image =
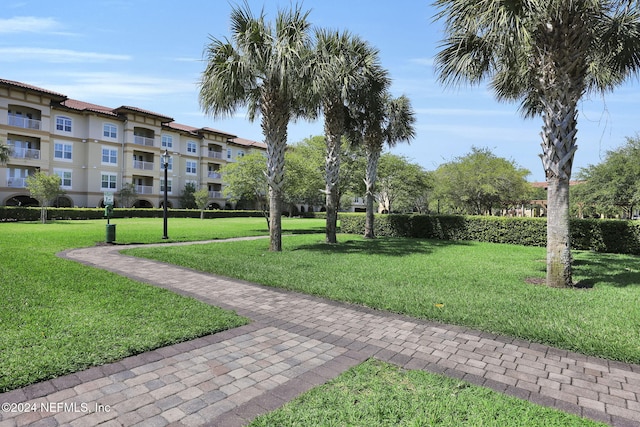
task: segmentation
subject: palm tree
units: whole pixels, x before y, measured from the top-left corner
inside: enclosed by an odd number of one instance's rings
[[[576,144],[578,101],[587,93],[611,90],[640,68],[640,14],[638,2],[633,0],[511,0],[507,1],[437,0],[434,4],[441,9],[436,18],[445,22],[445,38],[436,59],[436,67],[441,81],[452,84],[467,82],[477,84],[487,77],[499,101],[516,100],[521,102],[520,108],[526,117],[542,115],[543,121],[541,157],[548,185],[547,254],[547,285],[554,287],[572,286],[569,222],[569,183]]]
[[[374,211],[373,207],[375,187],[379,159],[385,143],[391,148],[401,141],[409,141],[415,137],[415,116],[408,98],[404,95],[393,99],[386,89],[389,83],[385,73],[373,79],[363,103],[361,100],[357,110],[351,109],[349,117],[349,137],[352,143],[363,144],[367,160],[365,179],[366,191],[365,195],[366,209],[366,216],[364,238],[374,238]]]
[[[211,38],[205,50],[207,65],[201,77],[199,96],[200,104],[206,113],[216,117],[230,115],[240,107],[247,107],[249,121],[253,121],[257,116],[261,115],[261,126],[267,147],[267,179],[269,187],[269,207],[270,251],[282,251],[281,222],[284,170],[284,156],[286,148],[288,123],[292,120],[305,115],[308,110],[303,107],[308,100],[309,83],[310,25],[307,19],[309,12],[302,12],[299,7],[285,11],[279,11],[274,25],[265,21],[264,11],[258,16],[253,16],[246,1],[242,7],[234,7],[230,15],[232,34],[232,40]]]
[[[339,189],[340,159],[341,140],[345,130],[346,109],[360,87],[366,84],[368,78],[380,70],[378,51],[359,38],[348,33],[318,29],[316,33],[316,45],[314,61],[314,91],[319,98],[319,104],[324,116],[324,128],[326,147],[325,173],[326,215],[326,243],[336,243],[337,213],[340,198]]]

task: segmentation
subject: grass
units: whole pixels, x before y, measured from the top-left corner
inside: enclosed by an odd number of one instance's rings
[[[422,318],[461,325],[542,343],[585,354],[636,363],[640,362],[640,282],[639,258],[635,256],[575,252],[575,278],[588,289],[554,289],[526,283],[525,278],[544,278],[545,248],[473,242],[456,242],[432,240],[391,238],[367,240],[351,235],[339,235],[339,245],[326,245],[322,235],[296,235],[283,238],[283,253],[268,253],[268,241],[231,242],[171,248],[142,248],[127,252],[222,275]]]
[[[333,381],[309,391],[277,410],[259,417],[251,423],[249,427],[288,426],[374,426],[382,427],[416,426],[491,426],[500,427],[517,426],[538,427],[545,426],[572,427],[605,426],[598,423],[501,394],[485,388],[474,386],[464,382],[420,371],[407,371],[386,363],[370,360],[347,371]]]
[[[445,322],[458,323],[548,343],[590,354],[631,361],[640,361],[639,316],[640,273],[637,257],[583,252],[576,254],[575,276],[590,290],[555,290],[523,283],[526,277],[544,277],[544,249],[492,244],[401,239],[381,239],[367,241],[355,236],[339,235],[339,245],[323,244],[323,220],[283,220],[284,232],[297,235],[283,237],[284,252],[270,254],[267,241],[230,242],[179,248],[139,249],[134,253],[244,279]],[[116,359],[142,351],[245,323],[245,319],[156,288],[56,257],[55,252],[105,241],[104,221],[58,221],[52,224],[0,223],[0,290],[4,296],[0,303],[0,392]],[[256,419],[253,425],[378,425],[595,426],[599,424],[502,395],[459,381],[419,371],[410,371],[372,360],[353,368],[331,382],[304,395],[275,412]],[[264,219],[169,220],[170,242],[268,234]],[[161,243],[162,219],[117,219],[117,243]]]
[[[55,254],[69,248],[89,246],[105,240],[105,221],[58,221],[49,224],[27,223],[0,223],[0,295],[0,392],[120,359],[127,356],[245,324],[247,320],[234,314],[176,294],[70,261],[58,258]],[[248,219],[211,220],[174,219],[169,222],[171,241],[222,238],[241,235],[267,234],[265,219]],[[117,243],[141,242],[150,243],[162,241],[162,219],[127,219],[113,221],[117,226]],[[284,220],[288,230],[307,229],[311,223],[302,224]]]

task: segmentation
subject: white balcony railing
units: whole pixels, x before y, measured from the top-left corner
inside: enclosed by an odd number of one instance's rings
[[[26,186],[26,178],[10,177],[9,177],[7,182],[7,186],[9,187],[18,188],[25,188]]]
[[[18,147],[11,147],[11,157],[17,158],[32,159],[36,160],[40,159],[40,150],[34,149],[30,149]]]
[[[208,178],[217,179],[221,179],[222,177],[221,173],[220,172],[210,171],[208,173]]]
[[[154,139],[137,135],[134,135],[134,143],[139,145],[148,146],[154,146]]]
[[[208,153],[208,157],[212,158],[221,159],[222,159],[222,152],[220,151],[213,151],[209,150]]]
[[[136,192],[139,194],[153,194],[153,186],[140,185],[136,185]]]
[[[209,197],[212,198],[223,198],[223,195],[221,191],[209,191]]]
[[[41,128],[41,120],[31,119],[26,117],[20,116],[13,114],[8,114],[8,125],[18,127],[29,129],[40,130]]]
[[[136,169],[149,170],[153,170],[154,167],[154,163],[145,161],[134,160],[133,165],[134,168]]]

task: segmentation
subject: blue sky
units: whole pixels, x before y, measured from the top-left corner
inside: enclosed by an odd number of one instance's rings
[[[91,0],[32,1],[4,0],[0,18],[0,78],[20,81],[63,93],[71,98],[115,108],[125,104],[172,116],[177,122],[198,127],[210,126],[248,139],[263,140],[258,122],[249,122],[244,111],[238,111],[235,117],[222,120],[205,116],[200,110],[197,95],[197,82],[203,69],[202,54],[210,36],[221,38],[229,35],[229,13],[233,3],[223,0]],[[429,170],[470,151],[472,146],[485,147],[531,171],[530,181],[544,181],[544,173],[539,159],[541,119],[522,119],[516,104],[498,104],[486,85],[475,87],[447,88],[437,82],[432,63],[442,37],[441,25],[432,21],[434,13],[430,0],[305,0],[303,9],[310,9],[310,20],[316,26],[347,30],[358,35],[380,50],[382,64],[388,69],[393,80],[392,91],[396,96],[404,94],[411,99],[417,118],[417,136],[410,145],[400,144],[391,152],[405,156]],[[607,151],[618,147],[639,130],[638,117],[640,102],[637,78],[606,96],[594,95],[582,102],[574,174],[582,167],[599,162]],[[300,122],[289,126],[289,142],[293,143],[309,136],[322,134],[322,122]],[[278,8],[289,7],[290,1],[250,1],[249,5],[257,13],[263,6],[268,17],[273,19]]]

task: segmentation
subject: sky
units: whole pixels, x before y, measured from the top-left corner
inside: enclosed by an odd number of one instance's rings
[[[198,102],[198,82],[205,65],[203,51],[212,38],[222,39],[230,36],[229,14],[236,1],[218,0],[81,0],[38,1],[4,0],[0,12],[0,78],[18,81],[62,93],[70,98],[114,108],[124,105],[146,109],[174,118],[176,122],[196,127],[212,127],[250,140],[263,141],[259,119],[252,123],[246,118],[246,110],[240,109],[230,118],[213,118],[203,113]],[[486,148],[530,171],[529,181],[544,181],[544,173],[540,157],[542,118],[523,119],[516,104],[497,102],[487,85],[452,87],[441,85],[432,66],[443,36],[441,23],[432,19],[437,11],[431,6],[432,0],[306,0],[300,3],[314,26],[348,31],[361,37],[379,50],[382,65],[388,70],[392,81],[391,91],[394,96],[407,95],[416,114],[416,138],[409,143],[400,143],[390,151],[434,171],[439,165],[469,153],[473,147]],[[611,93],[590,96],[581,102],[578,123],[578,150],[574,161],[573,176],[583,167],[601,162],[607,152],[623,145],[628,137],[635,137],[640,127],[640,103],[638,79],[634,78]],[[322,120],[308,122],[303,120],[289,125],[288,140],[291,144],[323,133]],[[288,0],[247,0],[256,15],[263,8],[268,20],[273,20],[279,10],[295,4]]]

